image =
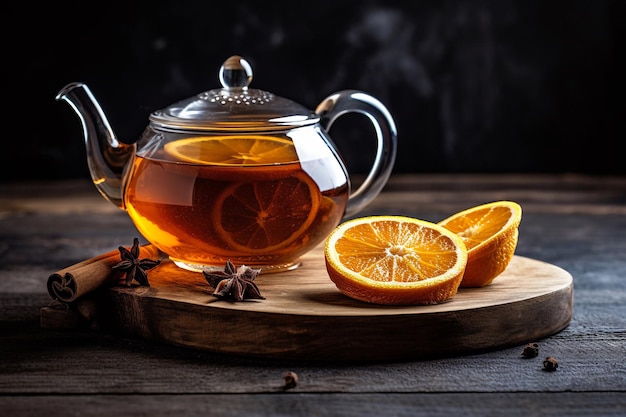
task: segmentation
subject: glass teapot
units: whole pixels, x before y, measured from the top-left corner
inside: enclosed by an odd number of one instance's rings
[[[142,236],[181,268],[198,272],[211,268],[222,269],[227,261],[271,272],[290,270],[300,266],[300,257],[321,243],[344,217],[357,213],[376,197],[387,182],[395,161],[397,145],[396,125],[388,110],[375,98],[361,91],[346,90],[330,95],[319,104],[314,112],[294,102],[248,86],[253,78],[251,66],[241,56],[231,56],[220,68],[219,79],[223,87],[204,92],[151,114],[148,125],[137,142],[129,144],[118,141],[103,111],[87,86],[82,83],[71,83],[64,87],[55,98],[68,102],[81,119],[85,139],[88,163],[93,182],[104,197],[127,213]],[[349,174],[328,133],[336,118],[351,112],[366,115],[375,128],[377,144],[376,155],[367,177],[356,190],[352,190]]]

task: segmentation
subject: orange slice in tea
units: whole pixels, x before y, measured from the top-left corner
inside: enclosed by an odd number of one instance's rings
[[[384,215],[356,218],[345,222],[334,229],[326,240],[325,253],[326,268],[331,279],[342,293],[352,298],[371,303],[389,305],[423,305],[440,303],[453,297],[457,292],[467,261],[467,252],[462,239],[454,233],[433,223],[408,217]]]
[[[281,179],[252,182],[237,182],[232,184],[221,193],[216,202],[217,209],[213,211],[213,221],[221,238],[234,249],[247,253],[258,254],[274,254],[303,236],[316,217],[319,209],[321,196],[319,191],[312,179],[302,172]]]
[[[468,261],[464,277],[461,283],[460,287],[481,287],[489,284],[505,270],[513,257],[517,245],[519,233],[518,229],[522,216],[522,210],[519,204],[511,201],[496,201],[467,209],[455,214],[440,222],[438,224],[454,232],[462,238],[468,250]]]
[[[246,254],[274,254],[303,236],[316,217],[319,209],[321,196],[317,185],[301,170],[293,143],[287,139],[269,136],[251,135],[247,136],[219,136],[182,139],[165,145],[165,151],[179,161],[225,167],[223,181],[233,181],[217,196],[212,216],[212,221],[221,239],[232,248]]]
[[[220,136],[196,137],[179,140],[165,144],[164,148],[166,152],[180,161],[201,164],[236,166],[246,166],[293,163],[298,160],[294,145],[290,140],[277,137],[253,135],[249,136]]]

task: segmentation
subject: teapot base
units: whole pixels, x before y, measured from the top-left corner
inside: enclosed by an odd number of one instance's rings
[[[205,271],[209,272],[214,271],[224,271],[224,264],[219,265],[203,264],[192,263],[173,259],[170,258],[175,265],[188,271],[201,273]],[[289,271],[298,268],[302,264],[300,260],[295,260],[297,261],[275,265],[264,265],[244,264],[251,268],[260,269],[262,273],[275,273]],[[235,266],[241,266],[240,264]]]

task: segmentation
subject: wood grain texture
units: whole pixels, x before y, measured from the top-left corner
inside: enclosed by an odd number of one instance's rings
[[[50,272],[130,243],[138,234],[126,214],[104,201],[90,181],[0,183],[0,411],[8,416],[72,415],[142,415],[351,416],[529,416],[626,416],[626,363],[623,359],[626,341],[626,178],[572,174],[542,175],[510,174],[494,176],[473,174],[394,175],[383,192],[362,214],[404,214],[436,222],[453,212],[488,200],[507,199],[518,201],[525,210],[516,254],[561,267],[573,276],[575,293],[572,320],[564,330],[538,340],[540,356],[525,360],[520,354],[524,344],[443,358],[373,362],[327,362],[234,355],[178,346],[89,326],[84,317],[77,317],[86,326],[67,329],[41,328],[40,311],[52,301],[45,287]],[[281,390],[283,372],[292,370],[299,375],[299,385],[293,390]],[[542,372],[542,359],[549,355],[559,359],[557,372]],[[74,312],[66,311],[57,318],[63,322]],[[422,338],[418,331],[406,337]]]
[[[0,400],[0,405],[4,404],[6,410],[11,410],[21,417],[39,417],[54,409],[57,415],[71,415],[78,409],[90,409],[89,415],[94,417],[115,415],[134,416],[170,416],[179,414],[183,403],[187,415],[195,415],[247,417],[290,416],[294,415],[335,417],[389,416],[425,417],[444,416],[483,417],[487,416],[528,417],[528,410],[533,409],[538,413],[533,415],[561,417],[568,416],[623,416],[622,412],[626,407],[626,397],[613,395],[609,393],[557,393],[523,392],[516,395],[472,392],[447,395],[440,393],[404,394],[380,392],[362,395],[339,395],[335,393],[303,394],[297,390],[285,392],[282,396],[276,393],[237,395],[235,402],[231,394],[205,395],[97,395],[89,396],[88,403],[84,398],[48,395],[14,397]],[[571,408],[573,403],[579,406],[573,413],[563,413]]]
[[[340,293],[326,274],[321,245],[303,258],[303,265],[296,270],[273,274],[261,274],[256,281],[266,299],[235,303],[216,299],[202,274],[185,271],[167,261],[149,272],[151,287],[132,287],[118,286],[108,289],[94,314],[110,318],[108,325],[133,335],[170,344],[224,353],[287,359],[361,361],[376,360],[420,359],[455,355],[516,345],[546,337],[564,329],[571,320],[573,304],[573,278],[567,271],[547,263],[516,255],[507,269],[490,285],[482,288],[462,289],[448,302],[430,306],[380,306],[351,299]],[[55,309],[42,309],[42,326],[62,326],[63,319]]]

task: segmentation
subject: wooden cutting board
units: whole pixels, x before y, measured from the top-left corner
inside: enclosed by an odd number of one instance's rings
[[[445,303],[429,306],[378,306],[350,299],[338,291],[326,272],[321,246],[302,258],[302,267],[292,271],[257,276],[256,281],[265,299],[236,302],[217,300],[202,274],[184,271],[167,261],[149,271],[150,287],[131,287],[117,286],[105,290],[98,302],[99,316],[106,315],[117,329],[134,336],[169,344],[222,353],[285,359],[337,361],[362,361],[413,360],[466,354],[530,343],[560,331],[570,323],[573,309],[573,278],[568,272],[554,265],[521,256],[515,256],[506,270],[486,288],[460,289],[454,298]]]

